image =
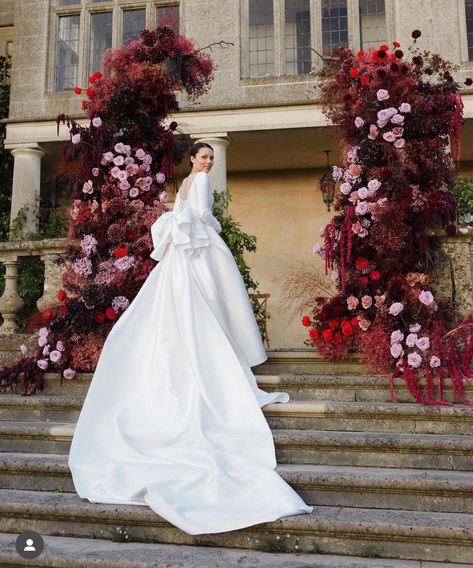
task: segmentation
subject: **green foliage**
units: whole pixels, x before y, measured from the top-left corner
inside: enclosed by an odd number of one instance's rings
[[[360,555],[361,557],[370,558],[381,558],[382,556],[381,552],[374,546],[370,545],[365,547],[362,551]]]
[[[315,541],[313,541],[313,545],[311,549],[307,552],[314,554],[323,554],[323,552],[320,545]]]
[[[468,215],[473,215],[473,176],[459,177],[456,178],[453,193],[457,203],[459,217]]]
[[[276,553],[282,553],[287,552],[287,547],[285,541],[277,539],[273,539],[271,540],[267,540],[262,543],[258,548],[263,552]]]
[[[25,303],[25,305],[19,313],[17,320],[20,327],[24,325],[28,317],[32,314],[38,311],[36,304],[37,300],[42,297],[44,288],[44,265],[39,257],[30,256],[32,257],[22,257],[19,262],[18,277],[18,293]]]

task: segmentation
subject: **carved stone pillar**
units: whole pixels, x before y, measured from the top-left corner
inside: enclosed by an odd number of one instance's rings
[[[51,252],[47,252],[40,257],[44,264],[44,285],[43,296],[39,299],[38,299],[36,304],[39,310],[42,311],[49,307],[59,304],[58,299],[57,301],[58,294],[61,288],[61,275],[63,268],[58,266],[54,261],[61,255]]]
[[[23,299],[19,296],[17,291],[18,271],[18,256],[13,256],[7,259],[0,260],[4,265],[6,270],[5,279],[5,289],[0,301],[0,312],[4,320],[3,324],[0,328],[0,333],[14,333],[18,328],[16,321],[17,315],[24,305]]]

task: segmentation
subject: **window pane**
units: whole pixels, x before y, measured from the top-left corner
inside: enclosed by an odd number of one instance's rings
[[[57,66],[56,91],[63,91],[71,90],[77,85],[78,79],[78,64],[79,58],[78,54],[79,46],[80,16],[78,15],[59,17],[57,48]]]
[[[59,0],[59,6],[64,6],[79,5],[81,4],[81,0]]]
[[[273,0],[249,0],[249,37],[251,38],[249,44],[250,66],[250,77],[271,76],[274,72],[274,31]]]
[[[311,69],[311,51],[310,47],[311,43],[310,26],[310,0],[285,0],[285,11],[286,71],[287,74],[302,74],[309,73]]]
[[[469,61],[473,60],[473,0],[466,0],[465,3],[466,16],[467,36],[468,45]]]
[[[145,27],[145,15],[146,13],[145,9],[140,9],[136,10],[125,10],[123,13],[123,35],[122,40],[123,42],[127,39],[135,40],[139,38],[139,34]]]
[[[384,0],[359,0],[360,18],[360,44],[362,49],[367,50],[370,46],[377,47],[387,41],[387,33],[385,11],[385,4]]]
[[[333,50],[341,43],[347,44],[348,37],[347,10],[347,0],[322,0],[323,55],[328,56],[333,56]]]
[[[91,14],[91,29],[90,36],[89,59],[89,75],[93,74],[96,71],[102,69],[101,63],[101,59],[104,51],[112,47],[112,12]]]
[[[173,29],[175,33],[179,33],[179,8],[178,4],[173,6],[157,6],[157,23],[158,27],[167,25]]]

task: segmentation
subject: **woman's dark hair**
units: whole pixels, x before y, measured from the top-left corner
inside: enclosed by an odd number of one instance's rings
[[[197,142],[192,145],[192,146],[190,150],[190,156],[195,157],[201,148],[208,148],[214,151],[213,147],[209,144],[204,142]],[[191,161],[190,165],[192,169],[193,165]]]

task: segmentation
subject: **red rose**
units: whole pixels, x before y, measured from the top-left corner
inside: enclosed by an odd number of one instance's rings
[[[86,93],[87,97],[91,97],[91,96],[93,92],[93,91],[90,87],[86,89]]]
[[[393,43],[394,47],[400,48],[398,47],[400,47],[400,43],[396,41],[391,42]]]
[[[363,285],[363,286],[367,284],[368,282],[368,278],[366,276],[362,276],[357,279],[359,284]]]
[[[377,51],[377,57],[382,60],[386,58],[387,54],[385,50],[381,50],[381,49]]]
[[[114,255],[117,258],[121,258],[125,257],[128,253],[128,249],[124,247],[120,247],[115,250]]]
[[[103,76],[101,72],[99,71],[97,71],[93,74],[94,80],[98,80],[102,78]]]
[[[333,330],[334,329],[338,327],[339,323],[339,321],[335,319],[333,319],[329,321],[329,328]]]
[[[342,330],[342,334],[345,336],[349,336],[352,335],[353,331],[353,328],[349,321],[344,321],[341,326]]]
[[[351,68],[349,72],[350,77],[351,77],[355,79],[358,77],[359,73],[359,69],[355,68]]]
[[[49,321],[52,317],[52,313],[50,309],[47,309],[42,312],[43,318],[47,321]]]
[[[318,340],[319,338],[319,332],[315,328],[311,328],[309,331],[309,335],[312,340]]]
[[[371,57],[373,61],[377,61],[378,57],[377,55],[377,51],[373,51]]]
[[[389,51],[389,46],[386,44],[382,44],[379,49],[379,50],[386,51],[386,52]]]
[[[342,343],[342,338],[341,334],[337,332],[336,334],[335,332],[334,340],[335,344],[339,345],[340,344]]]
[[[61,306],[61,313],[62,315],[66,315],[67,311],[67,307],[68,306],[65,305]]]
[[[356,267],[358,270],[362,270],[367,268],[369,264],[369,260],[363,257],[360,257],[356,259]]]
[[[362,75],[361,78],[361,84],[364,85],[368,83],[369,81],[369,76],[367,75]]]
[[[83,110],[86,110],[87,108],[87,103],[84,99],[81,104]]]
[[[351,325],[355,327],[358,327],[358,319],[359,318],[355,317],[351,319]]]
[[[358,50],[357,57],[363,57],[365,55],[365,51],[364,50],[360,50],[359,52]]]
[[[116,318],[116,312],[111,307],[107,307],[109,308],[106,308],[105,313],[106,317],[110,320],[115,320]]]
[[[66,293],[62,290],[60,290],[58,294],[58,301],[62,302],[67,299],[67,297]]]
[[[380,279],[381,275],[379,271],[372,271],[370,274],[370,276],[371,280],[376,281],[378,281]]]
[[[301,322],[304,327],[308,327],[310,326],[311,320],[309,316],[305,315],[304,317],[303,315]]]
[[[74,88],[74,92],[79,95],[82,93],[82,88],[77,86]]]
[[[127,231],[126,234],[126,239],[129,241],[133,242],[137,240],[137,234],[133,231]]]
[[[323,337],[325,341],[331,341],[333,337],[331,329],[325,329],[322,334]]]
[[[420,37],[421,35],[421,31],[416,29],[417,30],[413,30],[411,35],[413,39],[416,39]]]
[[[103,312],[97,311],[94,316],[95,321],[99,324],[102,324],[105,320],[105,315]]]
[[[395,55],[397,59],[401,59],[402,58],[404,54],[402,50],[398,49],[395,51]]]

